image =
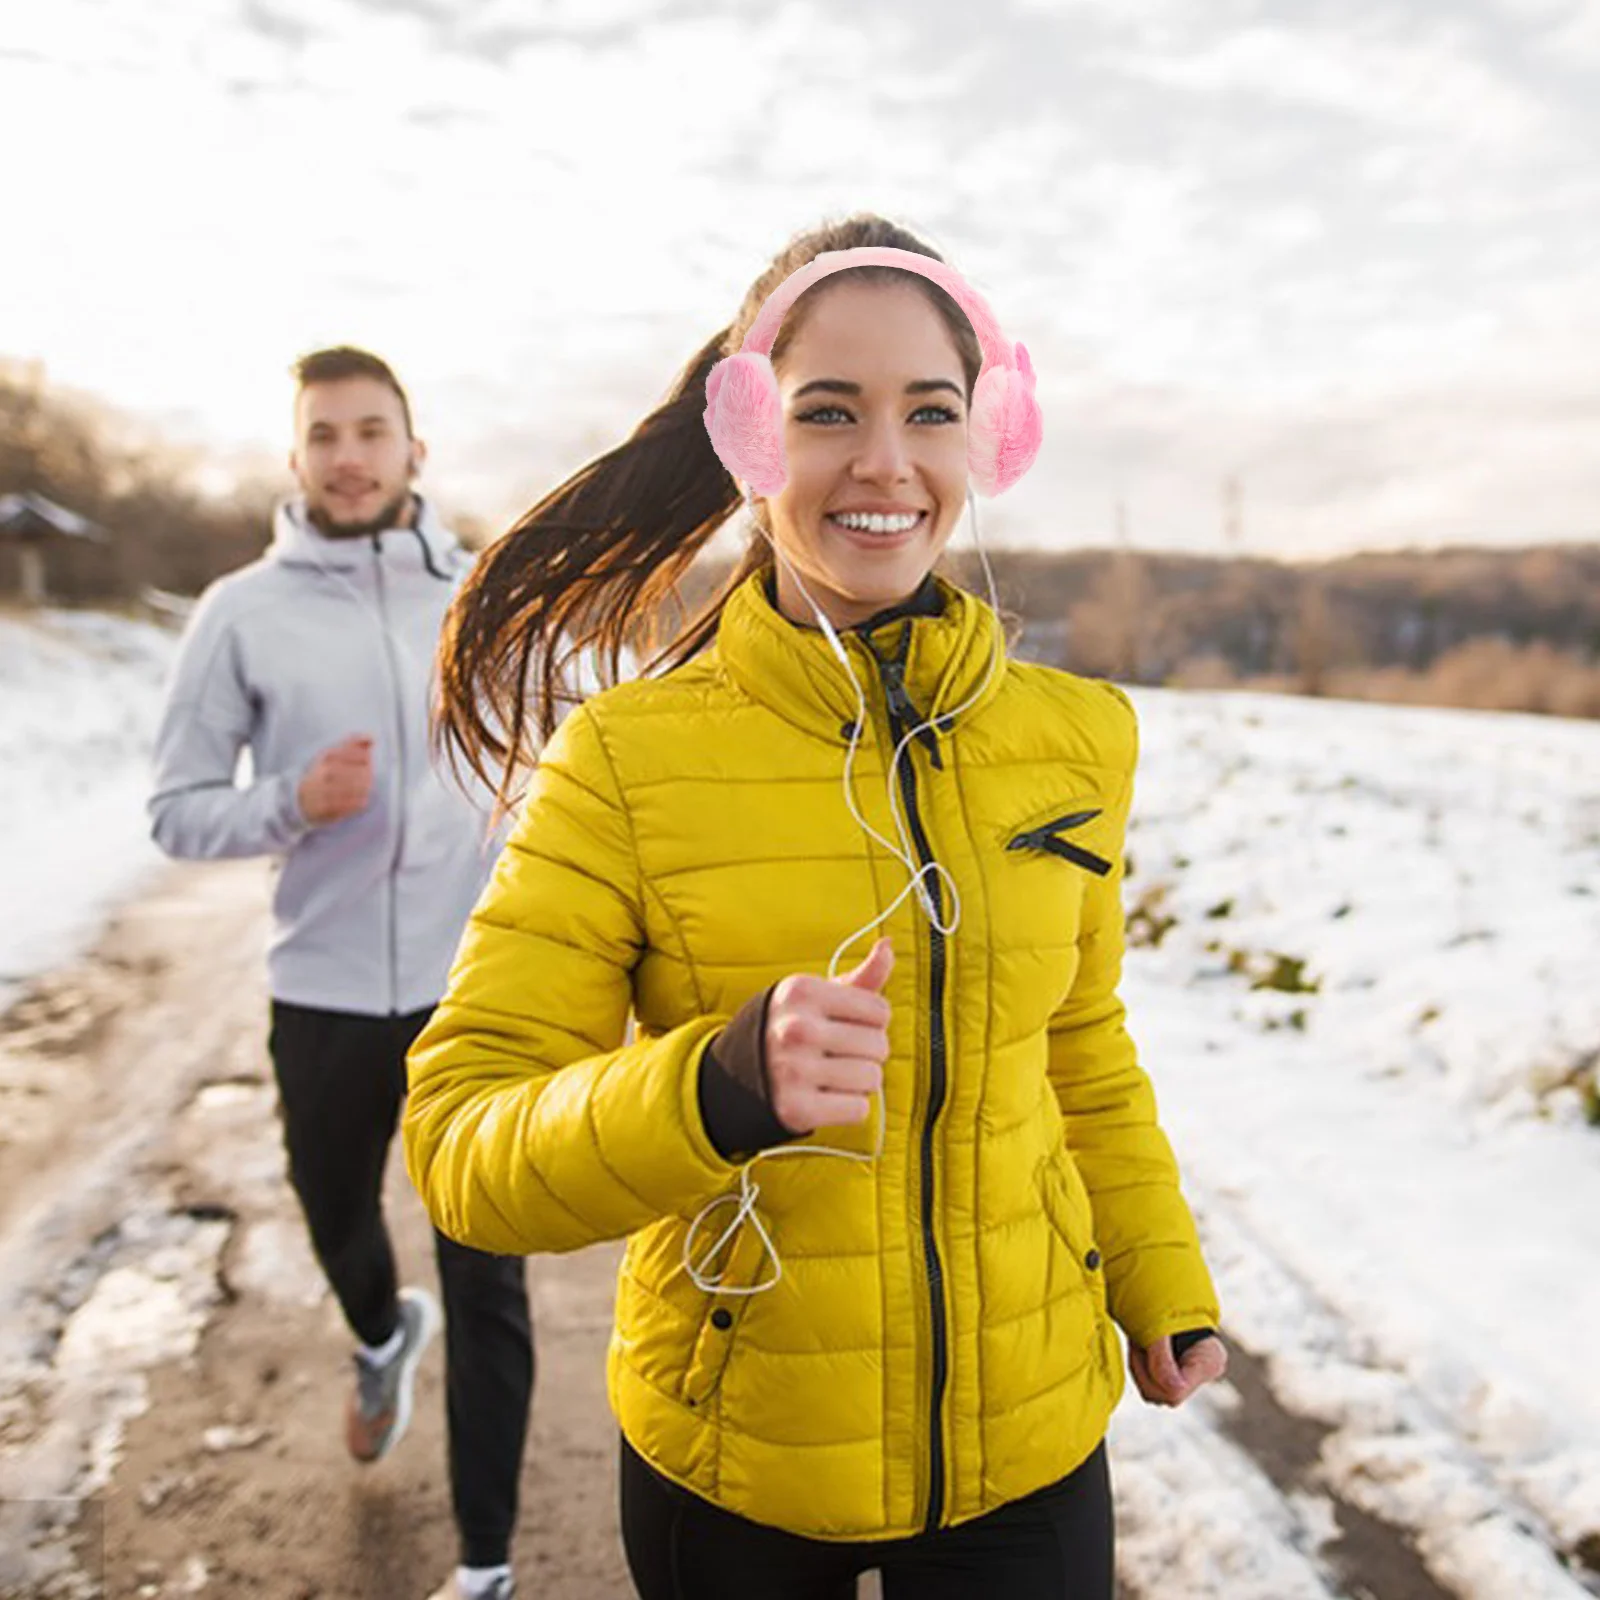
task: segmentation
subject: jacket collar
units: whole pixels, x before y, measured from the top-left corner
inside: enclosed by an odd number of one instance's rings
[[[849,631],[870,634],[880,627],[893,621],[914,616],[938,616],[944,611],[944,597],[938,581],[930,571],[912,595],[876,613]],[[763,592],[769,604],[776,608],[776,581],[775,570],[768,568],[763,576]]]
[[[298,497],[281,502],[274,513],[273,540],[267,556],[286,565],[309,567],[327,571],[351,571],[365,564],[375,544],[379,555],[398,564],[413,566],[451,582],[459,575],[467,561],[465,552],[425,499],[416,496],[416,518],[410,528],[391,528],[370,538],[329,539],[309,522],[304,500]]]
[[[904,656],[904,682],[911,699],[924,717],[943,716],[979,696],[961,715],[962,723],[981,712],[999,690],[1004,671],[997,671],[984,683],[993,651],[1004,646],[999,621],[986,603],[954,585],[932,578],[913,597],[842,635],[842,642],[870,707],[884,703],[884,691],[876,659]],[[720,662],[742,689],[791,723],[833,743],[847,743],[849,725],[859,713],[856,692],[821,631],[799,626],[780,613],[767,594],[763,574],[754,574],[730,595],[721,617],[715,650]]]

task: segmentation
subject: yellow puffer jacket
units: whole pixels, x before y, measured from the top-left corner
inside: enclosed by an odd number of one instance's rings
[[[969,1519],[1066,1475],[1098,1446],[1123,1383],[1113,1317],[1137,1343],[1219,1320],[1215,1296],[1116,991],[1122,955],[1121,862],[1137,736],[1131,707],[1117,689],[1008,661],[956,726],[902,759],[901,799],[919,852],[933,851],[959,891],[960,927],[944,939],[907,898],[885,925],[896,951],[882,1155],[867,1163],[787,1156],[758,1163],[759,1212],[782,1264],[777,1286],[749,1297],[703,1292],[684,1268],[685,1230],[737,1177],[708,1140],[697,1105],[701,1053],[742,1003],[792,972],[823,973],[836,946],[899,895],[908,874],[850,818],[840,784],[855,696],[821,635],[784,620],[754,578],[730,599],[714,646],[682,670],[600,694],[570,716],[545,751],[518,825],[463,939],[445,999],[413,1050],[404,1135],[410,1173],[439,1227],[461,1241],[499,1253],[562,1251],[628,1235],[608,1364],[611,1399],[628,1440],[659,1472],[738,1514],[811,1537],[884,1539]],[[856,759],[856,799],[878,832],[895,837],[883,780],[892,738],[882,656],[905,646],[904,689],[923,716],[960,707],[983,683],[999,624],[974,596],[943,586],[944,612],[846,637],[872,723]],[[733,1247],[728,1286],[768,1276],[757,1231],[746,1225]],[[827,1129],[809,1141],[871,1153],[876,1128]]]

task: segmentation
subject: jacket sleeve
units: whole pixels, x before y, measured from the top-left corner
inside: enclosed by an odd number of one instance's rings
[[[634,968],[645,946],[643,887],[628,814],[593,712],[587,705],[569,714],[541,756],[524,809],[465,932],[443,1001],[411,1050],[403,1138],[410,1175],[440,1231],[466,1244],[505,1255],[564,1250],[626,1235],[658,1217],[696,1210],[726,1186],[734,1168],[717,1154],[697,1109],[700,1056],[728,1018],[705,1017],[624,1043]]]
[[[1115,864],[1108,876],[1088,879],[1080,927],[1078,971],[1072,990],[1049,1024],[1049,1072],[1066,1123],[1066,1143],[1090,1194],[1111,1313],[1135,1343],[1143,1347],[1170,1333],[1220,1325],[1217,1298],[1188,1205],[1181,1192],[1176,1159],[1158,1121],[1154,1093],[1125,1024],[1125,1009],[1118,993],[1125,939],[1122,893],[1124,845],[1137,745],[1134,711],[1120,691],[1104,686],[1120,703],[1126,755],[1124,774],[1106,807],[1114,831],[1104,852]]]
[[[214,859],[285,853],[310,829],[297,802],[298,774],[269,774],[242,788],[236,781],[240,753],[251,740],[255,711],[238,663],[237,636],[229,620],[224,594],[215,590],[203,599],[184,634],[155,742],[153,792],[147,804],[153,839],[170,856],[189,859]]]

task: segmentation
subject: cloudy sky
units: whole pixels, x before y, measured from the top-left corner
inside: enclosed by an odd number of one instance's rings
[[[1039,367],[1048,434],[1041,467],[992,512],[1002,536],[1057,545],[1105,540],[1121,514],[1136,545],[1222,550],[1224,484],[1238,482],[1245,550],[1296,555],[1375,545],[1600,537],[1600,0],[593,0],[0,0],[1,356],[43,358],[51,375],[215,448],[282,451],[292,355],[325,341],[365,342],[392,359],[413,392],[440,497],[497,520],[633,423],[789,234],[822,217],[872,207],[917,226],[980,286]]]

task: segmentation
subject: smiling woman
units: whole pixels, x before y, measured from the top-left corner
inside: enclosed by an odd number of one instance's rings
[[[717,460],[702,423],[707,380],[722,358],[738,350],[775,289],[824,252],[879,246],[939,258],[916,236],[879,217],[857,217],[798,237],[751,286],[732,325],[717,332],[683,369],[667,397],[624,441],[551,491],[485,554],[455,610],[440,658],[442,731],[484,778],[498,778],[503,798],[513,795],[529,751],[505,730],[546,738],[554,727],[567,683],[581,680],[577,662],[598,654],[613,681],[643,625],[673,593],[693,559],[740,505],[741,488]],[[773,366],[798,388],[788,357],[817,307],[849,289],[889,291],[855,303],[809,344],[807,380],[849,386],[847,368],[824,372],[819,364],[838,352],[859,368],[862,354],[840,349],[875,322],[878,308],[897,330],[914,327],[916,344],[903,351],[880,336],[875,348],[897,354],[901,382],[935,382],[952,417],[942,455],[965,451],[965,408],[984,361],[971,321],[939,285],[889,267],[860,267],[810,292],[778,329],[770,351]],[[702,617],[659,651],[662,666],[686,662],[712,641],[724,601],[753,573],[773,566],[771,545],[757,537],[727,585]],[[966,490],[946,483],[946,494],[933,519],[918,531],[918,549],[874,583],[878,595],[931,548],[919,578],[947,539]],[[813,456],[801,437],[850,421],[849,438],[860,439],[859,406],[816,404],[785,420],[785,437],[808,462]],[[806,490],[754,506],[757,527],[798,531]],[[928,404],[906,406],[896,425],[899,434],[933,432]],[[894,508],[897,490],[865,490],[839,509]],[[874,368],[874,387],[881,391],[895,374]],[[881,432],[881,415],[867,419],[870,434]],[[910,370],[918,359],[935,363],[927,372]],[[810,558],[801,564],[827,585]],[[832,394],[841,402],[862,400],[856,395]]]
[[[552,492],[488,553],[454,605],[441,656],[443,735],[509,794],[531,745],[557,721],[556,685],[576,650],[619,649],[705,541],[747,499],[754,531],[742,573],[646,676],[588,699],[543,744],[518,823],[458,952],[447,997],[412,1051],[405,1133],[410,1171],[440,1229],[482,1249],[516,1255],[626,1237],[608,1378],[623,1437],[623,1541],[643,1600],[838,1600],[877,1567],[886,1600],[1111,1595],[1111,1508],[1103,1435],[1123,1385],[1120,1325],[1141,1394],[1173,1406],[1225,1369],[1214,1292],[1117,993],[1122,948],[1121,867],[1135,746],[1132,710],[1118,690],[1007,659],[995,609],[933,573],[972,486],[999,493],[1031,464],[1041,434],[1030,366],[969,287],[911,234],[861,217],[795,242],[630,438]]]

